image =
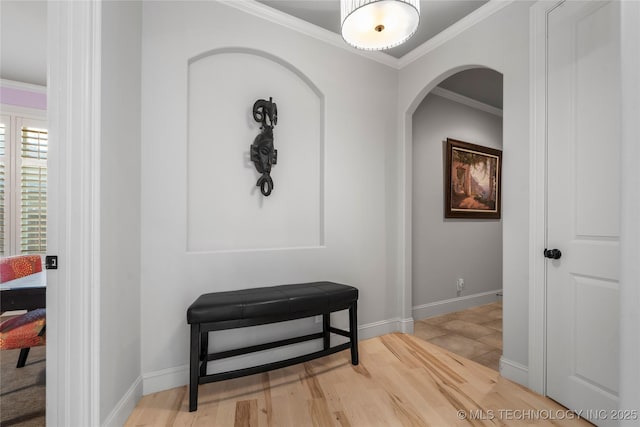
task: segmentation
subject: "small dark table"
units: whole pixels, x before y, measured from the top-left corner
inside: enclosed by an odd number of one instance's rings
[[[0,290],[0,312],[19,310],[25,310],[30,311],[38,308],[42,308],[46,307],[46,286],[42,286],[38,287],[25,287],[13,289]]]
[[[31,311],[32,310],[46,307],[46,272],[40,272],[35,274],[6,282],[0,284],[0,313],[8,311],[23,310]]]

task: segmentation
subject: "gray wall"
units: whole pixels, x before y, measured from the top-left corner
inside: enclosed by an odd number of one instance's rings
[[[406,112],[410,118],[433,84],[469,65],[484,65],[504,73],[505,98],[505,179],[503,198],[505,309],[505,357],[526,367],[528,342],[527,334],[528,162],[528,4],[515,3],[398,71],[217,2],[149,2],[143,4],[141,106],[142,153],[138,164],[141,168],[141,225],[140,258],[141,294],[138,306],[127,308],[128,317],[110,328],[102,343],[121,349],[139,337],[145,393],[186,384],[188,331],[184,311],[197,296],[206,292],[324,279],[353,284],[361,288],[360,335],[366,337],[401,329],[401,320],[411,318],[411,297],[406,298],[406,283],[398,275],[405,244],[400,229],[405,218],[398,210],[405,178],[403,166],[396,162],[405,160]],[[307,247],[265,246],[258,239],[241,248],[211,247],[196,251],[189,246],[190,214],[203,207],[189,204],[189,173],[190,128],[189,65],[192,59],[210,51],[238,47],[260,51],[270,60],[258,67],[273,67],[288,76],[293,71],[316,87],[325,104],[315,137],[320,138],[320,166],[309,171],[314,190],[321,197],[318,211],[322,229],[316,244]],[[314,328],[312,320],[293,325],[224,336],[215,342],[224,347],[266,340]],[[249,145],[253,138],[239,139],[238,130],[218,123],[211,143]],[[242,96],[252,100],[275,95],[266,84],[260,93],[249,93],[239,79],[226,75]],[[136,293],[136,287],[107,289],[103,306],[119,307],[116,293]],[[121,388],[119,378],[137,378],[133,361],[129,372],[103,386],[105,391]],[[237,197],[252,197],[259,209],[269,209],[270,199],[262,202],[248,189]],[[209,104],[212,121],[220,107],[232,98],[217,98]],[[211,158],[212,175],[217,164],[232,161],[245,168],[243,160]],[[124,343],[116,340],[115,329],[129,323]],[[279,126],[285,125],[287,116],[282,109],[275,144],[286,142],[277,138]],[[287,169],[282,150],[275,171]],[[115,364],[102,367],[105,378],[112,374]],[[139,332],[133,318],[140,309],[142,318]],[[297,224],[283,224],[283,233],[295,231]],[[262,354],[247,363],[265,362]],[[225,185],[210,187],[213,194]],[[247,119],[243,133],[253,124]],[[114,281],[104,279],[103,287]],[[477,49],[478,44],[492,49]],[[137,182],[135,176],[126,179]]]
[[[433,304],[458,297],[484,293],[502,288],[502,225],[500,220],[445,219],[443,213],[444,143],[447,137],[498,149],[502,149],[502,118],[430,93],[420,105],[413,116],[413,147],[412,266],[414,319],[456,310],[459,306],[457,301],[439,304]],[[465,280],[465,289],[458,295],[455,285],[459,276]],[[488,298],[479,298],[469,301],[471,305],[482,303],[495,298],[495,293]]]
[[[387,154],[395,147],[397,70],[217,2],[145,2],[143,7],[142,64],[142,358],[145,394],[187,383],[188,329],[185,310],[201,293],[329,279],[359,287],[359,322],[363,338],[399,329],[399,321],[393,300],[397,291],[386,281],[390,262],[388,227],[388,163],[395,160]],[[272,96],[278,104],[278,123],[273,132],[279,160],[272,172],[276,188],[266,199],[255,189],[256,172],[247,160],[250,145],[260,129],[250,115],[254,100]],[[317,329],[311,318],[288,324],[221,332],[211,343],[212,349],[251,344]],[[261,362],[310,349],[282,349],[217,364],[221,370]],[[227,230],[214,230],[202,220],[209,211],[211,220],[219,220]],[[209,122],[211,134],[206,139],[197,131]],[[347,325],[346,313],[337,313],[338,325]],[[201,189],[199,179],[210,184]],[[252,229],[251,220],[262,227]],[[299,346],[315,346],[319,343],[306,343]]]
[[[502,374],[521,383],[528,382],[527,367],[528,363],[529,261],[529,8],[532,2],[514,2],[401,69],[399,79],[400,152],[405,153],[405,163],[400,165],[400,172],[405,178],[404,186],[409,187],[409,198],[411,185],[410,160],[412,143],[411,128],[413,114],[428,92],[442,80],[464,69],[486,66],[503,74],[504,107],[503,126],[503,196],[502,200],[503,254],[504,326],[503,331],[504,341]],[[409,239],[401,230],[399,244],[410,252]],[[406,298],[402,313],[412,313],[410,298]],[[412,212],[405,202],[406,211],[402,217],[406,221]],[[411,292],[410,281],[404,280],[404,292]],[[412,274],[408,268],[403,272],[406,278]],[[400,195],[404,194],[404,187],[399,187]]]
[[[108,2],[102,3],[102,36],[101,175],[100,201],[101,211],[100,249],[101,253],[100,302],[101,306],[100,365],[100,419],[103,424],[126,393],[136,384],[140,385],[141,372],[140,323],[140,173],[141,157],[140,126],[141,2]],[[109,425],[120,425],[125,421],[110,419]],[[127,408],[118,412],[127,415]]]

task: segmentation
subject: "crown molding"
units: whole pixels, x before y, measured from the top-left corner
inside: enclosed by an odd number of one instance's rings
[[[26,91],[33,92],[41,94],[46,94],[47,90],[46,91],[46,86],[42,86],[28,83],[5,79],[0,79],[0,86],[6,88]]]
[[[303,20],[267,6],[254,0],[222,0],[221,3],[228,6],[290,29],[363,57],[377,62],[395,69],[399,69],[399,60],[387,54],[380,52],[359,50],[352,47],[347,44],[340,35]]]
[[[401,69],[409,65],[423,56],[437,48],[485,19],[509,5],[516,0],[491,0],[485,4],[428,40],[424,43],[403,56],[398,61],[398,68]]]
[[[403,68],[440,46],[497,12],[514,2],[516,0],[492,0],[458,21],[424,43],[398,59],[382,52],[376,51],[366,51],[357,49],[350,46],[343,40],[341,36],[333,32],[265,5],[254,0],[221,0],[221,3],[241,11],[293,30],[352,53],[374,61],[398,70]]]
[[[476,100],[459,94],[439,87],[435,87],[430,93],[447,99],[470,107],[476,109],[486,112],[499,117],[503,117],[503,110],[481,102]]]

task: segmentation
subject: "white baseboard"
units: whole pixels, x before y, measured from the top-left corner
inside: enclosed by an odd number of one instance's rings
[[[454,298],[430,303],[413,307],[412,312],[413,319],[419,320],[463,310],[477,306],[491,303],[499,300],[497,294],[502,292],[502,288],[490,291],[464,296]]]
[[[137,403],[143,395],[142,378],[139,376],[123,396],[108,416],[102,425],[102,427],[118,427],[123,426],[134,409]]]
[[[411,318],[403,319],[400,320],[400,332],[407,334],[413,334],[414,332],[414,319],[412,316]]]
[[[189,373],[189,366],[187,364],[165,369],[143,374],[143,395],[146,395],[165,390],[186,385],[188,383]]]
[[[358,339],[363,340],[387,334],[399,331],[401,330],[401,322],[402,322],[400,318],[393,318],[358,326]]]
[[[164,369],[143,374],[142,380],[143,384],[142,389],[142,394],[145,395],[186,385],[189,380],[189,366],[186,364],[180,366]],[[406,330],[413,330],[413,319],[407,319],[394,318],[358,326],[358,336],[359,340],[363,340],[390,333],[400,331],[407,333],[411,333]],[[231,370],[240,368],[248,364],[267,363],[263,360],[260,360],[260,356],[256,354],[251,354],[227,360],[216,362],[217,367],[221,370]],[[270,351],[270,356],[279,359],[294,357],[300,354],[295,352],[295,348],[299,348],[307,347],[310,351],[319,350],[319,348],[313,349],[309,344],[313,345],[314,343],[303,343],[295,346]],[[320,345],[319,342],[314,345]]]
[[[508,379],[524,386],[528,388],[528,382],[529,376],[528,371],[528,367],[516,362],[509,360],[501,356],[499,366],[500,364],[500,374],[504,377]]]

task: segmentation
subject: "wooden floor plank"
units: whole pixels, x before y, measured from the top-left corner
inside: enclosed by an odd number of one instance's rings
[[[410,335],[395,333],[359,342],[360,363],[357,367],[350,364],[350,353],[346,351],[317,360],[261,374],[200,386],[198,412],[188,412],[188,387],[181,387],[143,397],[124,426],[141,426],[193,427],[198,426],[263,426],[267,427],[306,426],[368,427],[377,426],[558,426],[591,426],[585,421],[571,416],[558,404],[502,377],[495,371]],[[553,420],[556,415],[574,419]]]

